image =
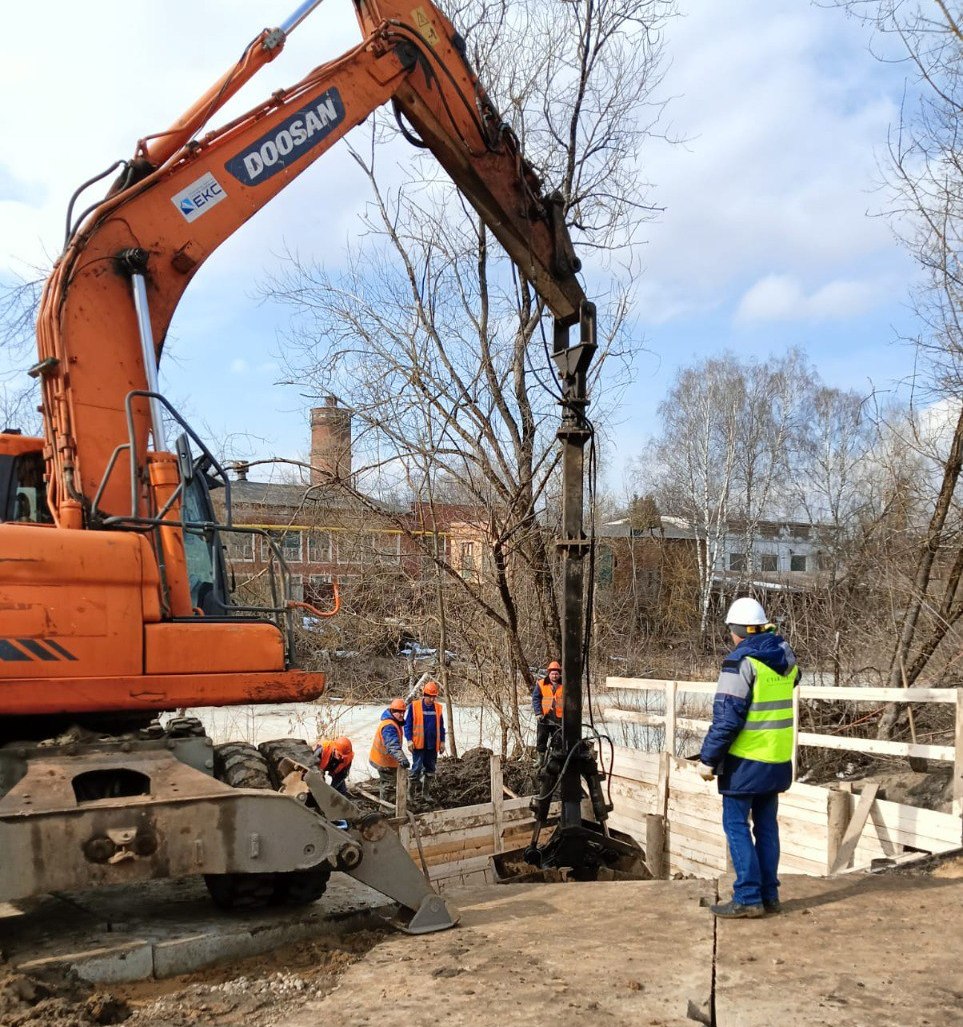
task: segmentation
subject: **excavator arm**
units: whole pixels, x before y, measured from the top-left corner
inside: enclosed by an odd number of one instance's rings
[[[44,291],[38,326],[39,363],[47,425],[50,506],[60,527],[89,527],[94,496],[100,517],[134,516],[127,462],[115,459],[115,448],[129,438],[125,403],[130,393],[156,392],[156,366],[174,310],[193,275],[215,249],[343,136],[382,105],[391,100],[475,208],[558,320],[567,326],[576,322],[584,295],[575,276],[579,267],[563,222],[561,198],[543,195],[539,178],[521,155],[517,139],[495,110],[466,59],[464,43],[435,5],[354,1],[365,38],[355,49],[318,68],[226,125],[199,137],[198,133],[233,94],[280,51],[289,32],[318,2],[304,4],[284,28],[265,31],[250,44],[239,62],[165,132],[140,142],[135,156],[105,200],[92,210],[70,239]],[[137,396],[131,403],[136,467],[144,467],[149,430],[154,430],[154,449],[161,450],[158,410],[151,415],[149,398]]]

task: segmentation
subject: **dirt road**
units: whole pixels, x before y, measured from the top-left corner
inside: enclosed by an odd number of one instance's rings
[[[442,1027],[523,1027],[550,1022],[556,1027],[670,1027],[702,1023],[730,1027],[766,1027],[779,1022],[799,1027],[958,1027],[963,1024],[963,990],[958,971],[963,962],[963,859],[926,874],[854,875],[836,881],[792,877],[783,882],[784,913],[763,920],[715,922],[703,905],[717,894],[714,882],[699,881],[501,886],[470,889],[453,896],[464,917],[454,931],[418,938],[367,929],[302,942],[187,977],[100,986],[8,972],[0,979],[0,1023],[5,1027],[86,1027],[123,1022],[131,1027],[243,1027],[313,1027],[334,1021],[346,1027],[423,1020],[430,1001],[430,1021]]]

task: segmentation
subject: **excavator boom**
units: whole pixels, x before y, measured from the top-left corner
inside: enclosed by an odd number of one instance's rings
[[[241,59],[167,130],[141,141],[126,173],[71,238],[45,289],[37,331],[48,432],[52,510],[59,525],[76,528],[89,523],[92,498],[103,484],[98,512],[117,515],[130,512],[130,483],[122,464],[105,480],[113,449],[127,438],[125,399],[131,391],[148,390],[155,379],[140,343],[146,324],[157,361],[178,300],[203,261],[226,239],[357,124],[390,100],[447,172],[555,316],[566,324],[575,324],[584,295],[576,277],[580,266],[565,230],[561,197],[543,195],[540,179],[521,154],[516,136],[499,116],[466,59],[464,42],[444,15],[430,3],[404,9],[400,3],[354,3],[366,38],[355,49],[312,70],[301,80],[221,128],[197,135],[224,103],[284,46],[284,30],[265,30],[249,45]],[[136,465],[143,465],[149,424],[146,399],[134,404]],[[139,275],[144,287],[140,313],[131,298],[131,280]],[[112,345],[99,346],[105,324],[111,324]]]

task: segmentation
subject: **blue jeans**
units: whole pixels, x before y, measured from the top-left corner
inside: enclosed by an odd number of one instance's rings
[[[430,749],[412,749],[412,763],[409,777],[413,780],[417,780],[424,776],[431,776],[435,774],[437,758],[437,751],[434,748]]]
[[[778,826],[778,792],[760,795],[735,796],[723,795],[722,821],[735,873],[733,900],[741,905],[757,905],[778,900],[778,865],[780,853]],[[750,813],[752,820],[752,835],[749,828]]]

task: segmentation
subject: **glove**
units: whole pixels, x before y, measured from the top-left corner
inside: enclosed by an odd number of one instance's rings
[[[715,772],[713,768],[704,763],[700,762],[697,767],[697,771],[702,779],[708,782],[714,780],[715,776]]]
[[[446,749],[446,748],[445,744],[442,744],[438,751],[440,756],[441,755],[445,755]]]

